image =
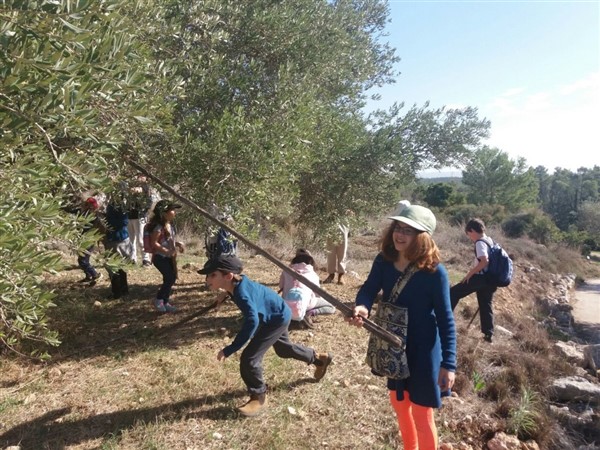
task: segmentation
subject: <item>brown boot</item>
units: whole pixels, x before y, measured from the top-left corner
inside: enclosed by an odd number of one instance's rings
[[[311,317],[307,315],[306,314],[304,318],[301,322],[305,328],[310,329],[315,329],[314,324],[312,321]]]
[[[338,279],[337,284],[339,285],[343,285],[345,284],[342,278],[343,278],[343,274],[339,274],[338,277]]]
[[[333,282],[335,274],[329,274],[329,275],[323,282],[323,284],[328,284]]]
[[[316,367],[314,374],[314,377],[316,381],[320,380],[325,376],[327,369],[329,365],[332,361],[333,357],[330,353],[320,353],[315,355],[315,361],[314,363]]]
[[[264,411],[267,405],[266,392],[261,394],[251,394],[250,399],[246,404],[238,408],[238,411],[243,415],[248,417],[252,417],[257,415]]]

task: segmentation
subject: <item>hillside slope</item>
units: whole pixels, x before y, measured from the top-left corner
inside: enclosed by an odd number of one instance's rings
[[[291,339],[335,354],[329,373],[318,385],[312,381],[312,369],[294,361],[282,360],[269,351],[265,359],[265,376],[269,384],[269,410],[258,419],[241,419],[234,410],[246,397],[239,375],[237,354],[219,364],[215,354],[232,339],[240,324],[238,311],[232,303],[198,317],[192,316],[212,301],[213,294],[199,291],[204,281],[195,271],[204,261],[197,243],[181,261],[180,278],[173,298],[180,311],[172,315],[158,315],[150,304],[160,279],[156,269],[130,268],[130,295],[122,300],[108,300],[110,290],[106,277],[95,287],[84,287],[76,282],[82,275],[75,269],[47,277],[47,284],[59,294],[50,321],[62,333],[63,345],[51,351],[52,359],[48,364],[38,364],[6,354],[0,363],[0,446],[19,445],[21,449],[48,448],[101,449],[283,449],[389,449],[402,447],[397,438],[397,426],[387,399],[385,381],[372,375],[364,363],[367,332],[348,326],[340,315],[317,317],[315,330],[291,331]],[[541,269],[534,257],[525,258],[529,243],[515,246],[516,277],[512,285],[499,291],[496,297],[497,324],[514,334],[499,333],[493,345],[482,342],[477,318],[469,328],[468,324],[475,311],[475,298],[466,298],[457,309],[459,351],[456,396],[448,399],[436,417],[442,444],[455,449],[480,449],[498,431],[508,431],[522,398],[522,386],[543,395],[543,386],[550,378],[576,371],[553,352],[536,303],[555,294],[557,275]],[[346,285],[325,285],[326,289],[341,300],[351,304],[376,252],[376,236],[354,236],[351,245],[350,275]],[[539,448],[557,449],[582,444],[589,438],[559,427],[558,422],[548,415],[542,400],[536,404],[535,426],[522,435],[523,440],[536,440]],[[460,277],[472,256],[459,231],[447,229],[437,237],[454,280]],[[242,251],[248,276],[276,289],[280,270],[263,258]],[[288,257],[293,247],[288,243],[264,244],[276,256]],[[324,254],[315,251],[319,263],[324,263]]]

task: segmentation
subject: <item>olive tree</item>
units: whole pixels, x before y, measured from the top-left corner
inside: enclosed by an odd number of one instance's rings
[[[86,245],[78,232],[83,218],[63,213],[71,198],[88,189],[109,187],[109,177],[118,170],[115,156],[124,148],[130,147],[147,121],[147,105],[143,100],[150,68],[138,64],[137,44],[129,22],[119,2],[110,0],[48,1],[13,0],[3,2],[0,11],[0,134],[2,140],[2,152],[0,156],[0,181],[3,186],[0,196],[0,342],[13,350],[20,351],[20,343],[28,341],[57,344],[57,335],[47,327],[46,313],[56,295],[42,286],[42,273],[60,269],[61,257],[53,250],[60,242],[73,249]],[[32,352],[39,355],[41,346],[37,346]]]
[[[515,161],[511,160],[506,153],[496,148],[484,147],[475,152],[472,160],[468,163],[463,171],[462,183],[468,188],[467,198],[469,202],[478,205],[488,204],[493,205],[503,205],[508,211],[515,212],[519,211],[526,207],[535,205],[538,197],[538,183],[534,170],[527,167],[524,158],[519,158]]]

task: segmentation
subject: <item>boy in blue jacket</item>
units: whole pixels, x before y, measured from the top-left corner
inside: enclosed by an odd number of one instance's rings
[[[221,255],[207,261],[199,273],[206,275],[206,283],[211,290],[222,289],[229,293],[243,315],[244,321],[241,329],[231,344],[219,351],[217,358],[220,362],[242,348],[248,342],[240,357],[240,373],[250,395],[250,400],[238,409],[240,413],[246,416],[254,416],[263,411],[266,406],[266,394],[267,386],[263,379],[262,359],[271,346],[279,357],[296,359],[317,366],[313,377],[318,381],[323,378],[332,359],[332,355],[328,353],[316,353],[313,349],[291,342],[288,335],[288,328],[291,318],[291,311],[282,298],[274,291],[241,275],[244,266],[237,257],[230,255]]]

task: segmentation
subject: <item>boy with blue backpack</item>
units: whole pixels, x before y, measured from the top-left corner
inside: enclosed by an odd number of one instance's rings
[[[460,300],[475,291],[478,300],[481,329],[485,341],[491,343],[494,331],[494,326],[492,302],[494,293],[498,287],[506,286],[510,283],[512,275],[512,262],[504,250],[485,233],[485,224],[481,219],[477,218],[468,221],[465,227],[466,236],[475,244],[475,260],[472,267],[460,283],[453,286],[450,290],[451,307],[453,311]]]

